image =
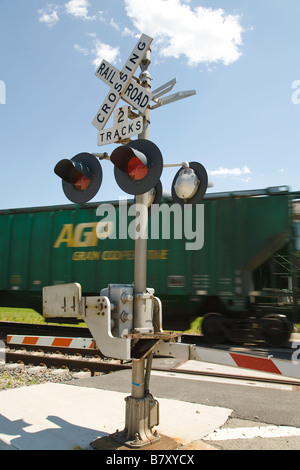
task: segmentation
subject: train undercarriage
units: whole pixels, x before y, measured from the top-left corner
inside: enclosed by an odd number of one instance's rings
[[[271,347],[282,347],[286,346],[294,329],[294,325],[285,314],[279,313],[269,313],[259,317],[250,315],[246,318],[234,318],[218,313],[211,312],[203,316],[201,328],[205,341],[211,344],[220,344],[228,342],[233,343],[263,343]]]

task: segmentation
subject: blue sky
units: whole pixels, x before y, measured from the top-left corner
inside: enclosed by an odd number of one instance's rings
[[[197,160],[204,165],[214,186],[209,192],[263,188],[276,185],[289,185],[292,190],[299,190],[300,106],[300,27],[300,0],[77,0],[27,0],[0,0],[0,152],[1,164],[0,209],[63,204],[69,203],[63,193],[60,180],[53,172],[54,165],[62,158],[70,158],[80,152],[112,152],[116,145],[97,146],[97,129],[90,124],[108,92],[108,86],[93,75],[103,58],[121,70],[142,32],[153,37],[150,72],[154,89],[174,78],[178,81],[172,92],[196,89],[196,95],[151,111],[150,139],[158,145],[166,163]],[[94,201],[117,199],[123,194],[114,179],[112,163],[103,161],[103,184]],[[169,191],[176,169],[165,168],[161,179],[165,190]],[[112,117],[106,127],[112,127]]]

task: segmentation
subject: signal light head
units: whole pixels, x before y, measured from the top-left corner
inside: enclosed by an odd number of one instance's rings
[[[138,139],[124,146],[116,148],[112,153],[110,159],[115,166],[114,172],[116,180],[121,189],[130,194],[134,195],[143,194],[147,192],[156,185],[161,175],[163,166],[163,161],[161,153],[157,146],[149,140]]]
[[[63,191],[68,199],[75,203],[83,203],[87,202],[97,194],[102,182],[102,169],[100,163],[94,155],[87,153],[79,153],[70,160],[66,159],[59,161],[55,167],[54,171],[62,180]]]
[[[181,168],[176,174],[172,184],[172,195],[173,201],[182,205],[186,203],[194,205],[200,202],[203,198],[206,192],[208,184],[208,180],[207,173],[205,169],[200,163],[196,162],[190,162],[187,167]]]

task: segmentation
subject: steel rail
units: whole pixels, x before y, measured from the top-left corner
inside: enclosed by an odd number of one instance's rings
[[[70,351],[66,351],[66,356],[60,357],[55,357],[50,355],[38,354],[30,354],[25,351],[6,351],[6,362],[22,363],[35,365],[37,366],[42,364],[47,366],[59,368],[66,367],[72,370],[88,370],[92,373],[99,372],[103,372],[107,373],[121,370],[132,369],[131,362],[125,363],[117,363],[109,361],[104,361],[100,359],[97,361],[80,358],[77,359],[68,357]],[[210,371],[197,371],[173,368],[167,368],[156,366],[154,361],[152,366],[152,370],[170,373],[190,375],[229,379],[233,379],[239,381],[253,381],[261,383],[268,383],[295,386],[295,390],[300,390],[300,380],[291,380],[284,378],[262,377],[257,377],[249,375],[242,375]],[[82,350],[79,351],[82,355]]]

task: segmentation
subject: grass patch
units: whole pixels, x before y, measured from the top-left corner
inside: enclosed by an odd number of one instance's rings
[[[6,321],[26,323],[39,324],[49,324],[42,315],[33,309],[25,308],[0,307],[0,321]],[[198,317],[192,321],[189,329],[184,331],[183,333],[192,334],[201,334],[201,326],[203,317]],[[84,321],[77,323],[68,323],[67,318],[66,319],[66,323],[60,323],[50,322],[54,325],[69,326],[74,326],[85,327],[87,326]],[[294,332],[300,332],[300,323],[295,326]]]
[[[201,326],[203,317],[198,317],[192,321],[189,329],[184,332],[184,333],[191,334],[201,334]]]
[[[6,321],[26,323],[35,324],[43,324],[47,325],[49,324],[41,314],[36,311],[32,309],[25,308],[1,307],[0,308],[0,321]],[[86,325],[83,321],[77,324],[68,323],[67,317],[65,323],[60,323],[50,322],[54,325],[56,324],[62,326],[82,326],[86,327]]]
[[[32,309],[26,308],[0,307],[0,321],[6,321],[19,322],[28,323],[41,324],[45,323],[45,319],[39,313]]]

